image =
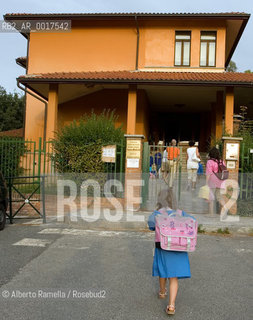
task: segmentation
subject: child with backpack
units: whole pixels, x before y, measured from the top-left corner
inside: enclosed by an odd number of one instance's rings
[[[216,204],[216,200],[218,201],[221,207],[222,207],[223,199],[222,200],[221,190],[223,183],[224,180],[228,179],[228,171],[226,167],[225,163],[221,158],[219,150],[215,147],[214,147],[210,150],[209,155],[209,160],[207,161],[206,168],[206,183],[210,189],[209,210],[210,215],[211,214],[215,214],[213,213],[216,212],[216,208],[214,208],[214,204]]]
[[[169,302],[166,308],[166,313],[169,315],[175,315],[175,305],[178,289],[178,279],[191,278],[190,265],[187,251],[175,251],[162,249],[164,244],[161,240],[161,234],[159,234],[158,219],[162,214],[165,219],[175,213],[175,210],[172,210],[173,204],[173,195],[171,187],[169,190],[163,190],[159,193],[158,197],[157,210],[152,213],[148,220],[148,225],[150,230],[155,231],[155,250],[154,254],[152,276],[158,276],[159,278],[160,289],[158,295],[159,299],[165,299],[167,295],[166,282],[169,278]],[[180,211],[182,217],[190,217],[191,219],[196,221],[196,219],[182,211]],[[196,222],[193,238],[197,233],[197,224]],[[193,234],[192,228],[188,233]],[[174,239],[179,239],[175,237]]]

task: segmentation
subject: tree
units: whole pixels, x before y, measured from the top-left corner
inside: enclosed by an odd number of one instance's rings
[[[252,71],[249,69],[248,69],[243,72],[245,73],[253,73],[253,71]]]
[[[0,86],[0,131],[5,131],[9,130],[22,128],[23,126],[24,104],[25,106],[25,96],[17,93],[7,93],[5,89],[4,88]]]
[[[231,60],[226,70],[228,71],[226,72],[236,72],[237,71],[237,67],[235,62]]]

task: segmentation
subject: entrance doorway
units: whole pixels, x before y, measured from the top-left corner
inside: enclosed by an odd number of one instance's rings
[[[150,115],[150,131],[149,142],[157,144],[161,139],[166,144],[170,143],[172,139],[176,139],[178,141],[188,141],[190,140],[199,141],[201,132],[201,113],[180,113],[158,112],[152,112]]]

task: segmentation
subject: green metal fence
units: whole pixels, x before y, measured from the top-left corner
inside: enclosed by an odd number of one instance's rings
[[[0,168],[2,172],[5,177],[11,177],[29,174],[34,177],[36,169],[36,159],[35,155],[36,151],[36,143],[33,141],[25,140],[17,138],[10,138],[0,137]]]
[[[24,176],[28,177],[30,184],[32,178],[35,185],[40,183],[39,177],[43,175],[47,175],[47,183],[52,183],[56,180],[53,177],[57,170],[56,170],[54,162],[54,153],[53,144],[50,140],[43,143],[41,137],[37,143],[35,141],[25,140],[20,138],[0,137],[0,169],[4,176],[9,179],[14,177],[16,182],[17,177]],[[116,158],[114,163],[105,163],[103,172],[105,180],[116,179],[120,181],[124,187],[125,157],[125,148],[124,141],[121,143],[116,145]],[[27,188],[27,183],[25,186],[25,181],[23,177],[22,179],[24,186],[20,185],[21,189]],[[122,191],[120,196],[123,196]]]
[[[253,145],[251,146],[246,146],[244,142],[242,142],[241,147],[240,168],[239,178],[240,186],[240,196],[239,194],[240,199],[249,200],[249,199],[253,199]]]
[[[35,176],[54,174],[56,171],[54,163],[54,155],[53,144],[50,140],[43,143],[40,137],[38,142],[17,138],[1,137],[0,140],[0,169],[5,177],[17,177],[21,175],[26,176]],[[124,160],[125,156],[125,148],[123,140],[122,143],[116,145],[116,161],[112,163],[105,163],[104,169],[106,173],[114,174],[119,173],[121,178],[123,176],[125,169],[125,164]]]

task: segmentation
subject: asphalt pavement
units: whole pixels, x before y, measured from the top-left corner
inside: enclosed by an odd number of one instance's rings
[[[26,224],[16,221],[14,225],[8,225],[0,234],[1,266],[0,290],[1,318],[6,320],[53,319],[91,320],[104,319],[131,319],[135,320],[168,319],[165,313],[166,301],[157,299],[158,287],[158,279],[151,277],[154,234],[150,232],[118,231],[101,231],[77,229],[67,224]],[[253,295],[253,238],[245,235],[205,235],[199,234],[196,252],[189,254],[192,278],[179,280],[179,290],[176,305],[176,314],[172,319],[189,320],[247,320],[252,319],[253,309],[252,299]]]

